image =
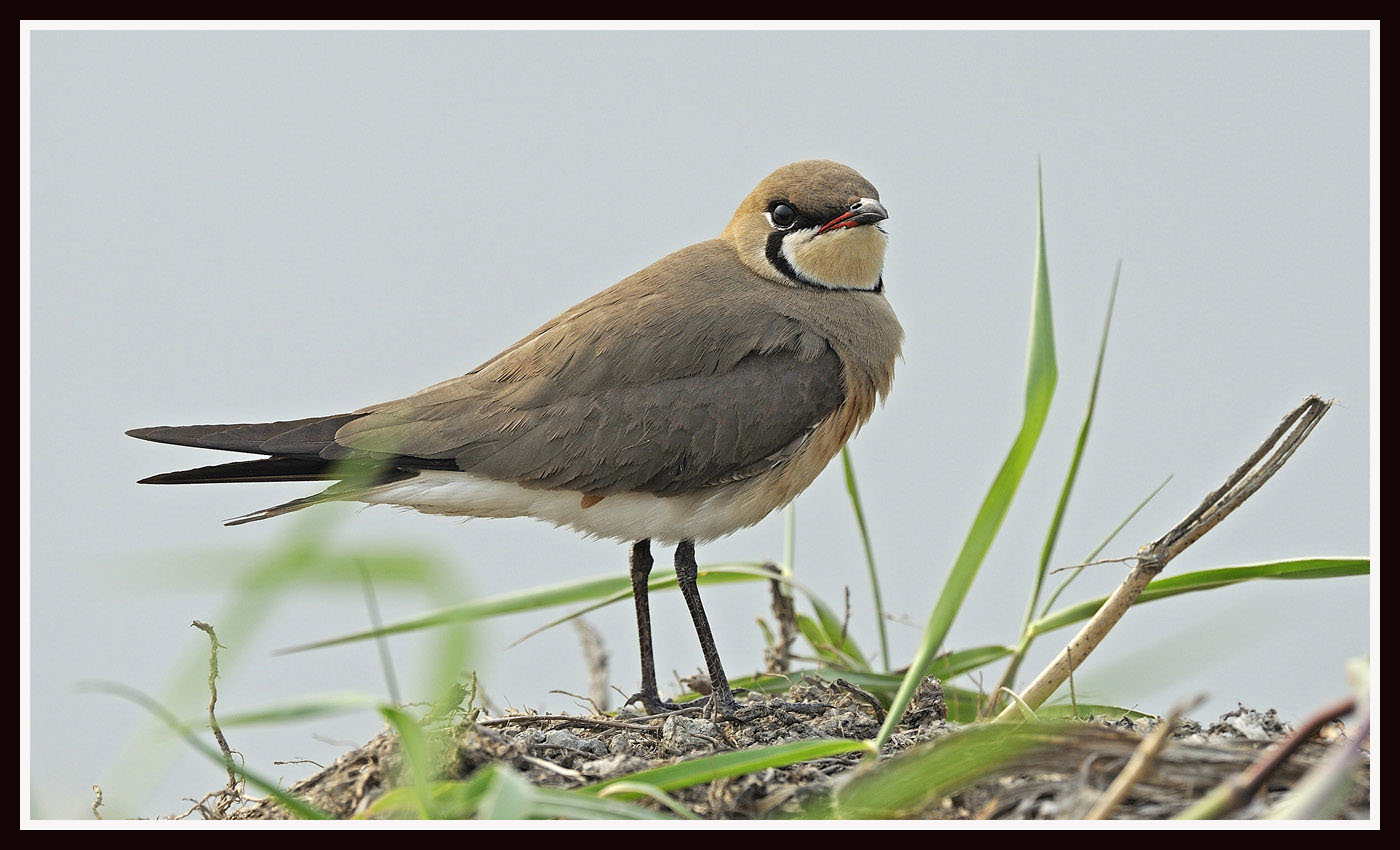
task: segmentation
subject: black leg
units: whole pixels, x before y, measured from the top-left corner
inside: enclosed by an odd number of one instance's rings
[[[639,701],[648,713],[658,713],[677,709],[676,705],[664,701],[660,698],[657,686],[654,666],[648,592],[648,580],[653,564],[649,539],[644,539],[633,544],[630,556],[630,566],[631,582],[637,621],[642,677],[642,690],[628,699],[628,704]]]
[[[729,687],[700,597],[697,584],[698,566],[696,561],[693,541],[683,539],[677,547],[675,555],[675,569],[679,586],[690,611],[708,670],[712,688],[710,704],[719,715],[732,716],[740,709]]]

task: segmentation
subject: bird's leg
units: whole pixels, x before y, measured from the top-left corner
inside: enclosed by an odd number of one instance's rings
[[[637,624],[642,676],[642,690],[631,697],[626,703],[640,702],[647,713],[660,713],[678,709],[677,705],[661,700],[657,687],[654,665],[648,593],[648,578],[653,565],[649,539],[642,539],[633,545],[630,555],[630,570]]]
[[[698,571],[693,540],[683,540],[678,545],[675,554],[675,570],[679,586],[690,611],[708,670],[711,686],[710,706],[720,715],[733,717],[740,708],[732,695],[712,634],[700,597],[697,584]]]

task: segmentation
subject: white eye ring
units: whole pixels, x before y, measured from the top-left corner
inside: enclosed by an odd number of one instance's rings
[[[765,216],[771,228],[775,230],[784,231],[790,230],[795,226],[797,218],[797,212],[790,204],[784,203],[776,204],[772,210],[765,212]],[[778,209],[785,207],[793,213],[793,220],[784,225],[777,223],[774,219],[773,212]]]

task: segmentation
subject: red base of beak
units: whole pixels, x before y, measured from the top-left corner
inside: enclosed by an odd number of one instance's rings
[[[833,230],[858,226],[859,222],[853,220],[858,214],[856,210],[846,212],[823,225],[818,231],[818,235]]]

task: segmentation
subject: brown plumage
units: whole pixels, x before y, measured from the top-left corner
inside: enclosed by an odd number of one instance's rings
[[[346,414],[276,423],[138,429],[129,433],[141,439],[265,455],[269,458],[153,476],[148,484],[346,479],[324,493],[247,515],[235,522],[261,519],[332,499],[398,504],[429,512],[475,516],[530,515],[604,537],[681,541],[693,560],[692,539],[709,539],[751,524],[789,501],[810,483],[888,392],[903,333],[883,293],[884,211],[875,188],[847,166],[821,160],[796,163],[774,172],[749,194],[719,238],[679,250],[566,311],[472,371],[404,398]],[[343,461],[368,461],[376,465],[368,480],[344,471]],[[643,698],[656,704],[654,677],[644,676]]]

